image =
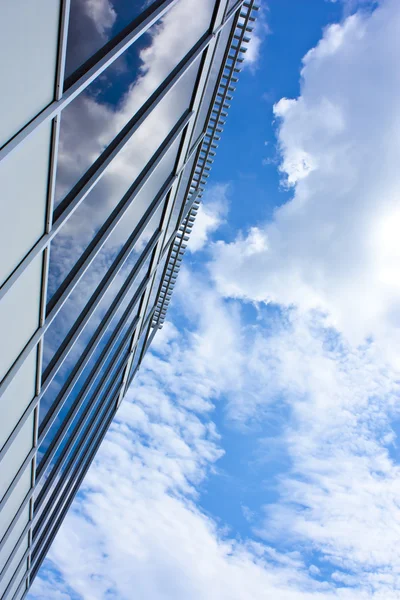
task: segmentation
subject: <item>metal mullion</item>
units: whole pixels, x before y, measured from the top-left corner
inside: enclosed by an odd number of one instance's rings
[[[102,153],[55,210],[54,217],[55,221],[54,225],[57,231],[61,228],[69,217],[76,209],[100,178],[112,160],[126,144],[138,128],[147,118],[154,109],[168,93],[179,81],[197,59],[209,45],[214,35],[206,32],[171,72],[117,135]]]
[[[94,65],[89,66],[90,60],[85,63],[87,70],[65,91],[60,99],[52,102],[0,148],[0,162],[7,156],[34,131],[42,124],[50,120],[59,113],[95,79],[158,20],[175,5],[178,0],[159,0],[147,9],[124,30],[125,35],[122,41],[117,35],[106,47],[106,52],[100,50],[96,55],[97,61]]]
[[[37,481],[40,480],[49,463],[56,452],[58,446],[61,442],[80,407],[86,398],[88,393],[96,378],[100,372],[113,349],[123,328],[128,321],[131,314],[143,291],[140,289],[140,293],[136,293],[132,300],[126,309],[111,337],[101,354],[98,360],[85,381],[84,385],[74,402],[56,435],[46,452],[39,465],[37,476]],[[44,431],[42,431],[39,441],[39,446],[43,441],[49,429],[64,404],[57,402],[56,409],[52,414],[52,418]],[[131,332],[137,324],[137,320],[135,318],[129,329]]]
[[[108,290],[121,269],[129,257],[136,240],[131,241],[132,235],[128,240],[99,284],[71,328],[43,374],[42,388],[47,389],[50,383],[58,371],[61,365],[68,355],[86,325]],[[160,236],[160,231],[156,230],[136,264],[138,273],[156,244]]]
[[[63,94],[64,84],[65,65],[66,61],[67,43],[71,0],[61,0],[61,7],[60,30],[57,58],[56,72],[55,99],[57,101],[61,99]]]
[[[74,344],[77,338],[86,325],[88,321],[117,274],[113,271],[109,270],[98,287],[92,295],[85,308],[81,313],[74,325],[75,337],[71,334],[71,338],[65,348],[63,359],[64,360]],[[25,422],[39,401],[39,397],[35,396],[21,417],[17,425],[0,451],[0,463],[9,448]],[[156,244],[160,235],[160,230],[155,232],[142,253],[136,265],[137,274]],[[107,284],[106,289],[100,287],[105,279]],[[45,383],[42,381],[42,390],[44,394]],[[31,338],[30,344],[32,344],[34,338]],[[37,330],[42,333],[43,328]],[[21,354],[20,356],[18,360],[21,360]]]
[[[153,260],[158,265],[160,261],[160,256],[162,252],[162,248],[166,233],[169,220],[177,191],[176,189],[173,198],[167,204],[162,221],[161,229],[164,233],[159,244],[160,248],[157,256],[157,248]],[[220,0],[215,8],[213,18],[209,29],[212,33],[208,34],[206,33],[208,41],[204,49],[208,47],[212,39],[213,39],[218,35],[220,28],[215,29],[215,20],[218,14],[221,1]],[[129,374],[130,367],[131,366],[134,355],[135,336],[137,342],[138,336],[134,334],[131,347],[132,355],[131,362],[127,367],[126,372],[124,375],[124,384],[121,396],[122,397],[126,390],[126,384]],[[205,55],[203,55],[203,64],[199,70],[198,77],[192,96],[190,105],[192,108],[198,91],[198,87],[201,76],[201,72],[204,67]],[[140,309],[140,319],[143,320],[146,313],[148,300],[151,292],[151,288],[154,283],[155,274],[148,293]],[[181,158],[182,148],[181,148],[177,158],[177,165]],[[206,85],[210,70],[210,66],[207,73],[205,85]],[[190,138],[193,134],[193,129],[189,137],[189,144],[190,142]],[[200,44],[202,38],[200,38],[198,44]],[[168,205],[170,205],[170,209],[168,212]],[[223,25],[227,21],[223,21]]]
[[[238,12],[242,5],[244,0],[239,0],[233,8],[228,12],[226,16],[222,18],[222,21],[218,27],[215,27],[215,19],[217,18],[218,10],[215,11],[214,16],[214,21],[211,26],[214,36],[217,36],[219,33],[233,17],[238,18],[237,16]],[[199,103],[200,107],[203,97],[204,91],[207,85],[212,63],[212,60],[211,60],[206,77],[206,80],[204,84],[201,97]],[[198,89],[196,87],[193,95],[192,106],[197,93],[198,93]],[[198,158],[200,155],[201,145],[198,150]],[[197,165],[193,165],[193,173],[195,170]],[[201,177],[199,177],[199,185],[201,181]],[[207,116],[206,123],[208,120],[208,114]],[[164,236],[163,243],[165,240],[165,234]],[[126,384],[125,389],[126,391]]]
[[[8,597],[9,599],[9,593],[17,578],[21,573],[20,573],[23,563],[27,561],[28,556],[29,552],[29,547],[24,554],[17,567],[6,588],[3,593],[2,600],[7,600]],[[22,579],[25,579],[27,575],[28,577],[29,572],[27,568],[26,571],[22,576]]]
[[[4,578],[11,563],[13,559],[17,553],[31,525],[31,522],[29,521],[17,541],[12,551],[8,557],[6,562],[3,567],[0,573],[0,583]],[[25,558],[29,552],[29,547],[27,542],[27,548],[24,554]]]
[[[180,136],[193,114],[186,110],[185,112],[156,151],[107,219],[84,252],[48,303],[47,308],[47,319],[53,319],[101,249],[139,193],[155,170],[174,142]],[[174,182],[168,179],[153,202],[153,213]],[[150,206],[136,228],[140,233],[147,223],[150,212]]]
[[[58,156],[60,125],[60,120],[61,116],[57,115],[53,120],[52,127],[50,163],[46,212],[45,232],[47,233],[51,230],[55,191],[57,163]],[[62,94],[62,83],[64,70],[66,41],[66,34],[69,16],[70,0],[64,0],[61,18],[61,28],[57,67],[57,73],[55,89],[56,99],[60,98]],[[45,322],[49,267],[50,263],[50,247],[46,246],[43,252],[42,271],[42,279],[40,305],[39,327],[42,328]],[[32,460],[31,483],[31,487],[34,491],[35,486],[36,464],[36,452],[38,435],[39,417],[39,403],[38,401],[33,409],[33,447],[35,450]],[[39,398],[41,391],[41,375],[43,359],[44,343],[43,335],[39,340],[37,346],[35,396]],[[32,542],[32,531],[30,526],[28,529],[28,568],[30,564],[30,550]],[[33,517],[33,500],[31,496],[29,503],[29,518],[28,525],[31,525]]]
[[[21,504],[17,512],[14,516],[5,533],[3,537],[0,542],[0,552],[1,552],[15,526],[22,514],[32,496],[35,490],[31,487]],[[25,529],[29,528],[30,522],[28,521]]]
[[[61,389],[53,404],[54,407],[45,422],[45,425],[41,428],[41,432],[38,444],[40,445],[54,421],[88,362],[96,349],[123,300],[129,292],[136,278],[136,272],[134,267],[109,310],[109,313],[101,323],[92,337],[82,356]],[[139,300],[145,289],[149,279],[147,274],[141,282],[128,306],[132,310]],[[116,327],[119,328],[122,321],[125,317],[126,310],[123,316]],[[112,342],[111,337],[104,348],[108,348]]]
[[[35,513],[34,532],[34,551],[36,554],[42,543],[43,537],[51,529],[51,522],[57,518],[57,514],[66,494],[76,479],[76,474],[90,451],[90,448],[99,432],[99,428],[92,427],[90,436],[83,436],[71,455],[69,463],[59,480],[57,487],[53,489],[47,503],[44,503],[46,497],[42,495],[42,502]],[[115,390],[115,385],[121,375],[122,369],[120,368],[114,375],[107,388],[93,423],[98,420],[103,421],[107,414],[112,411],[114,406]],[[42,511],[47,507],[54,507],[52,513]],[[76,459],[83,452],[82,460],[78,461]],[[87,446],[85,450],[85,443]]]
[[[33,457],[37,449],[32,448],[29,452],[16,474],[10,485],[7,489],[0,501],[0,513],[3,508],[25,471]]]
[[[19,423],[12,434],[9,439],[0,451],[0,462],[4,455],[20,428],[26,420],[31,412],[35,407],[43,394],[47,390],[42,387],[42,393],[31,401]],[[29,353],[38,342],[40,343],[42,337],[48,325],[41,327],[34,335],[29,344]],[[162,189],[163,190],[166,195],[180,173],[178,173],[173,180],[166,182],[165,187],[160,190],[159,194],[163,194]],[[196,151],[198,145],[201,144],[203,136],[201,134],[192,148],[190,156],[188,158],[189,161],[192,153]],[[20,359],[22,365],[23,360],[28,353],[26,350],[25,353]],[[186,165],[183,165],[182,169],[184,169]],[[15,372],[11,375],[14,376]],[[145,225],[147,227],[147,221]]]
[[[110,414],[102,429],[99,438],[94,440],[92,449],[90,453],[87,457],[86,462],[81,467],[82,471],[77,477],[76,482],[69,496],[65,501],[65,505],[56,522],[53,527],[48,540],[41,553],[36,559],[34,564],[30,571],[32,578],[35,577],[59,528],[62,523],[77,492],[96,454],[98,449],[106,434],[115,414],[115,408]],[[114,399],[118,399],[119,391],[115,395]],[[112,408],[113,403],[109,404]]]
[[[40,523],[46,516],[40,517],[44,510],[54,503],[49,501],[49,497],[57,490],[53,488],[58,476],[67,460],[70,465],[74,465],[75,457],[79,455],[79,450],[86,440],[103,409],[112,390],[119,376],[121,376],[126,360],[122,364],[112,376],[111,380],[108,384],[102,400],[95,411],[97,401],[101,396],[107,381],[116,365],[126,349],[129,336],[125,336],[112,362],[107,368],[106,372],[99,383],[94,390],[92,398],[80,416],[72,435],[58,457],[35,502],[35,524],[39,519]],[[77,448],[71,453],[76,442],[82,432],[88,425],[92,424],[92,429],[86,432]],[[40,531],[42,524],[35,526],[34,535],[37,536],[38,526]],[[45,471],[45,469],[41,473],[42,477]]]
[[[70,476],[71,472],[76,468],[76,460],[80,453],[86,454],[84,448],[87,443],[90,445],[91,441],[96,434],[97,428],[93,427],[87,434],[83,436],[71,454],[71,450],[75,441],[79,434],[75,436],[75,431],[72,444],[68,443],[58,458],[57,462],[49,478],[45,484],[48,487],[43,487],[35,503],[34,530],[34,546],[40,545],[39,533],[42,531],[44,523],[53,517],[57,512],[57,506],[51,515],[46,509],[55,505],[57,497],[65,494],[64,483],[67,487],[74,479],[74,475]],[[112,395],[116,383],[121,375],[125,360],[122,365],[116,372],[107,386],[106,390],[92,421],[93,425],[104,417],[103,412]],[[56,487],[51,487],[67,459],[69,459],[65,469],[57,483]],[[110,406],[106,408],[106,412],[109,410]]]
[[[0,298],[3,291],[4,286],[9,286],[13,283],[15,274],[18,272],[18,276],[33,259],[50,241],[57,231],[58,224],[54,224],[52,231],[44,235],[20,264],[14,272],[5,283],[0,290]],[[14,375],[18,370],[29,352],[37,343],[44,331],[39,329],[35,333],[0,384],[0,396],[9,384]],[[197,42],[197,56],[193,58],[192,63],[197,58],[210,43],[223,27],[230,19],[234,13],[233,8],[222,24],[214,31],[207,36],[203,43]],[[238,1],[237,8],[243,3],[243,0]],[[238,9],[234,7],[236,11]]]
[[[166,94],[179,80],[191,65],[204,51],[219,32],[224,24],[221,24],[217,30],[203,36],[162,83],[138,112],[111,143],[85,174],[68,195],[68,204],[60,215],[58,211],[62,209],[64,201],[57,207],[55,223],[52,231],[44,235],[35,245],[0,288],[0,299],[30,263],[48,244],[96,183],[104,170],[116,153],[116,148],[121,149],[123,145],[121,139],[123,130],[125,133],[125,144],[133,132],[127,137],[128,133],[125,129],[153,97],[153,103],[150,113]],[[166,83],[181,64],[183,65],[181,71],[177,71],[175,81]],[[234,15],[230,14],[226,18],[225,23]],[[68,97],[67,93],[63,95],[63,102]],[[56,111],[50,115],[55,116]]]

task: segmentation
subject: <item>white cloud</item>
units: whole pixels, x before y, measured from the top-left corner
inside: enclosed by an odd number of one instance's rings
[[[257,4],[260,9],[257,13],[257,19],[254,23],[250,21],[249,25],[254,28],[252,32],[247,35],[250,39],[247,45],[247,50],[244,56],[243,66],[249,68],[254,73],[257,69],[261,54],[261,47],[265,37],[271,33],[267,20],[266,14],[268,10],[268,6],[262,4],[259,1]]]
[[[260,57],[260,51],[262,42],[262,38],[258,35],[252,32],[250,40],[247,46],[247,51],[245,55],[244,65],[248,66],[252,69],[254,69],[258,62]]]
[[[388,0],[372,15],[357,15],[327,30],[321,43],[305,57],[301,97],[277,103],[283,176],[294,191],[294,200],[276,211],[274,222],[254,228],[231,244],[217,243],[212,271],[219,290],[213,289],[206,277],[182,269],[175,294],[186,327],[167,324],[159,335],[101,450],[53,546],[48,563],[60,571],[47,582],[38,578],[31,598],[68,597],[69,589],[86,600],[112,597],[157,600],[248,600],[368,600],[399,600],[400,553],[398,549],[399,485],[396,439],[390,420],[397,419],[398,378],[382,350],[384,337],[395,345],[396,305],[398,298],[396,239],[399,149],[394,134],[398,120],[397,93],[400,84],[392,56],[397,56],[400,7]],[[267,424],[262,461],[274,460],[277,448],[288,464],[272,482],[267,471],[262,476],[276,487],[277,500],[265,506],[262,524],[243,507],[265,543],[229,538],[195,504],[200,483],[215,469],[224,447],[212,420],[215,401],[224,401],[229,418],[238,425]],[[243,325],[240,305],[232,297],[258,302],[275,302],[281,305],[277,318],[262,305],[257,323]],[[199,244],[211,231],[204,225]],[[371,333],[377,341],[363,341]]]
[[[71,510],[53,545],[47,565],[47,578],[38,578],[30,597],[40,600],[50,594],[49,586],[59,594],[72,592],[85,600],[97,600],[111,596],[122,600],[131,598],[133,589],[138,597],[154,600],[202,600],[207,597],[213,600],[263,600],[272,597],[278,600],[358,600],[399,598],[386,585],[347,587],[341,583],[339,568],[332,582],[320,581],[314,569],[309,570],[300,553],[289,550],[283,553],[268,545],[249,540],[231,539],[195,506],[198,486],[221,455],[220,440],[209,412],[217,398],[249,384],[254,372],[243,373],[246,366],[258,357],[259,368],[263,364],[272,386],[277,390],[289,371],[288,387],[296,392],[304,377],[296,375],[298,366],[305,354],[314,356],[319,341],[296,334],[297,347],[290,332],[268,343],[260,336],[252,358],[243,344],[244,336],[237,310],[224,301],[203,281],[184,270],[178,294],[194,329],[178,332],[170,323],[162,330],[137,379],[124,402]],[[264,358],[275,349],[279,363],[274,380]],[[288,521],[285,535],[293,531],[304,538],[294,514],[287,510]],[[270,522],[276,533],[284,525],[278,509],[270,508]],[[288,434],[286,440],[296,453],[301,451],[300,462],[310,448],[303,448]],[[309,359],[302,367],[308,369],[316,387],[315,375]],[[336,368],[322,355],[320,363],[327,370]],[[344,559],[353,557],[338,545]],[[203,290],[201,307],[198,302],[199,289]],[[294,354],[288,362],[288,345]],[[343,466],[342,461],[337,468],[338,473]],[[289,485],[289,476],[283,486]],[[327,377],[325,387],[331,382]]]
[[[355,352],[330,331],[319,315],[306,322],[294,312],[265,331],[262,322],[256,330],[244,328],[236,303],[224,301],[205,280],[183,268],[176,292],[179,309],[190,325],[185,330],[168,323],[160,333],[121,409],[51,550],[47,568],[57,569],[57,577],[50,577],[50,585],[61,594],[71,590],[85,600],[96,600],[113,595],[121,600],[131,598],[133,585],[136,595],[154,600],[204,599],[235,600],[276,598],[280,600],[390,600],[400,598],[395,579],[400,557],[397,547],[398,497],[398,467],[393,464],[386,449],[393,439],[389,423],[390,412],[396,408],[392,375],[382,363],[373,346]],[[197,490],[222,453],[221,441],[212,419],[215,401],[228,398],[229,415],[243,423],[255,417],[261,422],[286,405],[292,416],[283,423],[279,444],[289,455],[293,468],[279,474],[280,501],[265,508],[265,524],[256,526],[258,535],[288,548],[284,552],[265,544],[230,538],[196,507]],[[336,573],[330,580],[309,567],[302,549],[318,551]],[[33,587],[32,598],[41,599],[50,593],[43,577]],[[268,439],[263,452],[267,455],[272,445]],[[257,525],[257,514],[252,514],[252,524]]]
[[[320,43],[305,56],[302,74],[301,95],[295,100],[282,99],[274,108],[279,121],[278,138],[282,156],[281,170],[287,184],[293,187],[293,200],[276,210],[273,221],[242,236],[230,244],[221,243],[216,246],[213,273],[222,293],[257,301],[276,302],[306,310],[317,308],[329,314],[332,324],[356,344],[371,335],[387,342],[393,355],[398,353],[398,339],[400,286],[398,272],[400,257],[397,241],[397,232],[400,215],[398,204],[400,193],[400,146],[397,131],[400,114],[397,99],[400,92],[400,82],[394,57],[399,54],[400,5],[396,1],[386,0],[372,13],[357,13],[343,22],[327,28]]]
[[[228,210],[228,205],[227,194],[229,186],[225,184],[216,184],[211,187],[208,187],[205,193],[204,199],[201,204],[191,233],[188,245],[188,250],[193,253],[202,249],[208,241],[211,234],[220,228],[224,221]]]
[[[92,19],[99,33],[105,37],[108,29],[111,29],[117,17],[117,13],[114,9],[112,2],[108,0],[85,0],[84,5],[85,11],[88,17]]]
[[[321,553],[323,561],[331,563],[349,574],[355,574],[358,586],[363,583],[376,589],[388,584],[388,589],[397,589],[397,577],[400,570],[400,553],[398,549],[399,489],[399,466],[391,455],[396,453],[396,436],[391,427],[391,420],[398,417],[396,374],[382,361],[379,348],[372,344],[357,350],[345,344],[338,334],[326,328],[326,321],[318,315],[307,321],[292,311],[285,327],[279,327],[269,338],[259,337],[255,351],[263,362],[269,384],[263,397],[258,398],[259,405],[246,406],[247,411],[259,413],[263,402],[271,404],[271,398],[289,413],[275,443],[279,443],[281,455],[288,455],[291,465],[288,471],[279,475],[279,501],[266,507],[265,528],[257,530],[270,541],[280,539],[287,543],[301,544]],[[244,407],[232,406],[232,410],[243,415]],[[267,443],[263,452],[269,452]],[[385,573],[389,579],[385,584]]]
[[[207,28],[214,4],[213,0],[204,0],[200,8],[195,0],[186,0],[176,4],[149,32],[150,40],[148,46],[140,50],[141,68],[132,74],[132,82],[116,107],[100,101],[88,92],[82,94],[63,111],[57,170],[57,199],[61,200],[157,87]],[[52,242],[49,278],[50,295],[56,290],[111,212],[189,105],[199,62],[198,60],[141,125],[124,148],[111,163],[100,180],[71,217]],[[136,224],[173,169],[179,143],[178,139],[159,165],[156,171],[140,192],[76,288],[53,325],[47,339],[51,339],[45,351],[47,357],[51,356],[91,294],[132,231],[132,223]],[[162,211],[160,207],[144,232],[130,257],[135,259],[158,226]],[[96,15],[106,13],[106,3],[93,1],[84,5]],[[118,84],[118,70],[112,70],[108,75],[113,84]],[[105,311],[98,310],[90,326],[95,326]],[[125,267],[118,278],[120,286],[129,272]],[[189,18],[196,9],[196,19]]]

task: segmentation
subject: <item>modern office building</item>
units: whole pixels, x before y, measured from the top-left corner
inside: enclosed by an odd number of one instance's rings
[[[0,192],[1,207],[0,232],[0,598],[18,600],[25,596],[102,440],[158,328],[162,326],[179,267],[215,153],[257,9],[251,0],[3,0],[0,4]]]

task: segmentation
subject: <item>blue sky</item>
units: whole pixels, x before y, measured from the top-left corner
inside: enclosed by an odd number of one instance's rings
[[[400,483],[398,424],[400,257],[398,242],[400,177],[399,96],[400,4],[395,0],[375,2],[330,2],[322,0],[264,0],[250,57],[242,73],[165,326],[158,335],[104,443],[32,589],[31,600],[57,599],[242,600],[331,600],[390,600],[400,598],[400,555],[399,551]],[[113,102],[105,93],[97,102]]]

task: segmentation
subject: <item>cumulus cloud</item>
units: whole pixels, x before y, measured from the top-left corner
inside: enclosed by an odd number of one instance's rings
[[[188,245],[188,250],[192,253],[203,249],[211,234],[219,229],[226,217],[228,209],[228,205],[227,194],[229,186],[225,184],[215,184],[214,186],[207,188],[204,198],[198,212],[190,237]]]
[[[400,295],[398,272],[399,256],[397,234],[399,217],[398,200],[400,189],[399,169],[400,147],[396,130],[399,119],[398,97],[400,82],[394,58],[399,52],[400,7],[397,1],[386,0],[372,13],[360,12],[326,29],[320,42],[304,57],[300,96],[296,99],[283,99],[274,106],[279,123],[278,140],[282,158],[280,168],[284,182],[293,189],[293,200],[276,210],[273,221],[243,234],[230,244],[220,243],[215,247],[215,261],[212,271],[221,293],[256,301],[275,302],[305,310],[316,308],[329,314],[332,324],[357,344],[372,335],[393,342],[397,348],[399,322],[398,307]]]
[[[261,50],[262,44],[265,39],[271,32],[268,23],[266,14],[269,7],[258,1],[257,5],[260,9],[257,14],[257,19],[255,23],[250,22],[250,26],[254,28],[250,36],[250,40],[247,46],[247,50],[244,56],[243,66],[249,68],[253,74],[257,70],[261,54]]]
[[[108,0],[86,0],[84,3],[84,8],[86,13],[93,21],[99,33],[103,36],[105,36],[107,30],[111,28],[116,21],[117,15],[112,3]]]

